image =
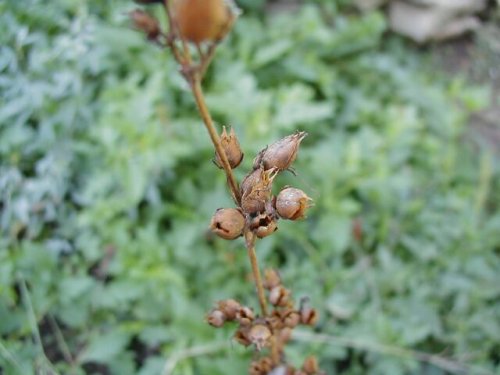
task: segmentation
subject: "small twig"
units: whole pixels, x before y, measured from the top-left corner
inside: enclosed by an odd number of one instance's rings
[[[189,358],[197,357],[215,353],[222,350],[227,348],[228,344],[225,342],[215,342],[202,345],[191,347],[173,354],[167,359],[163,367],[161,375],[169,375],[173,374],[173,371],[179,362]]]
[[[244,232],[246,246],[252,269],[252,272],[257,293],[262,314],[264,317],[268,315],[266,299],[261,275],[259,268],[255,250],[255,243],[256,239],[254,234],[250,229],[245,229],[245,234]]]
[[[471,366],[436,355],[404,348],[380,344],[371,343],[355,339],[347,338],[339,336],[313,333],[297,330],[293,332],[292,337],[294,340],[311,343],[319,343],[332,345],[373,352],[411,359],[421,362],[427,363],[454,374],[470,374],[495,375],[486,370]]]

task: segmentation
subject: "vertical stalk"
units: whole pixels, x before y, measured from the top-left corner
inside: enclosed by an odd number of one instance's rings
[[[245,231],[245,239],[247,250],[248,256],[251,264],[252,272],[260,305],[262,316],[268,316],[267,305],[261,274],[259,269],[258,262],[255,249],[255,237],[254,233],[247,229]]]

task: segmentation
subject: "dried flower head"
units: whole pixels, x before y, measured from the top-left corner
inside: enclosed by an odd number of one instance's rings
[[[289,328],[295,328],[300,322],[300,314],[298,311],[292,310],[288,310],[290,311],[287,311],[283,318],[283,325]]]
[[[242,306],[239,310],[236,315],[236,320],[243,326],[247,326],[251,324],[255,318],[255,316],[253,312],[250,308],[246,306]]]
[[[262,324],[254,324],[251,328],[248,334],[249,340],[255,345],[256,349],[260,351],[264,347],[268,345],[272,334],[270,330],[266,325]]]
[[[158,21],[155,17],[144,11],[137,9],[130,12],[129,15],[132,21],[135,28],[145,33],[148,39],[153,40],[157,38],[161,32],[160,26]]]
[[[269,290],[281,284],[281,278],[277,270],[273,269],[266,269],[264,272],[264,288],[268,289]]]
[[[309,325],[312,326],[316,324],[318,320],[318,314],[316,310],[312,308],[306,307],[302,307],[300,310],[301,323],[305,325]]]
[[[234,239],[242,235],[245,224],[245,219],[242,213],[239,209],[231,208],[221,208],[216,211],[211,220],[210,227],[213,233],[217,234],[220,237],[225,239],[230,240]]]
[[[253,168],[256,169],[262,165],[265,170],[272,168],[275,168],[281,171],[288,169],[296,158],[300,144],[307,135],[307,133],[302,131],[303,132],[297,132],[281,139],[275,142],[259,152],[253,163]]]
[[[216,41],[223,37],[233,20],[234,16],[231,10],[226,4],[224,0],[173,0],[173,15],[179,32],[181,37],[195,43],[201,43],[205,41]]]
[[[239,312],[242,307],[240,303],[233,299],[226,299],[228,300],[223,300],[218,302],[217,305],[218,309],[224,313],[226,320],[235,320],[238,312]]]
[[[254,232],[258,238],[263,238],[268,236],[272,234],[278,230],[277,221],[275,218],[270,218],[270,220],[267,220],[260,225],[256,228],[255,228]]]
[[[271,198],[272,183],[277,174],[277,170],[273,169],[265,170],[262,168],[258,168],[247,175],[242,182],[240,187],[241,193],[241,207],[246,214],[256,214],[265,210],[266,204]]]
[[[208,314],[206,319],[209,324],[214,327],[219,327],[223,326],[224,322],[225,322],[226,318],[223,312],[219,310],[213,310]]]
[[[290,296],[290,291],[281,285],[277,286],[270,290],[269,297],[269,302],[275,306],[279,306],[283,307],[288,305]]]
[[[319,367],[317,359],[315,356],[308,356],[305,360],[303,364],[302,369],[307,375],[313,375],[318,373],[319,371]]]
[[[276,201],[276,210],[278,214],[281,218],[291,220],[295,220],[300,219],[305,217],[306,210],[311,206],[312,199],[305,194],[302,190],[296,188],[290,187],[285,187],[278,195]]]
[[[238,167],[243,159],[244,155],[242,151],[238,140],[233,128],[232,127],[228,135],[225,127],[224,127],[220,138],[221,144],[225,152],[230,165],[232,169]],[[214,162],[221,170],[223,167],[222,162],[218,154],[216,152]]]
[[[249,326],[240,326],[236,332],[235,333],[233,337],[238,343],[244,346],[248,346],[252,344],[252,343],[248,337],[249,332],[250,328]]]
[[[263,357],[257,360],[253,361],[252,360],[249,370],[249,374],[252,375],[266,375],[272,371],[273,367],[273,363],[270,357]]]

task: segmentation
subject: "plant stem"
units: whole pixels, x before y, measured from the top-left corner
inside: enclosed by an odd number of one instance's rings
[[[254,280],[261,310],[262,316],[266,317],[268,315],[267,308],[267,304],[262,280],[258,264],[258,262],[255,250],[255,241],[256,241],[254,233],[250,230],[246,229],[244,234],[246,243],[247,251],[250,261]]]
[[[233,198],[238,206],[240,202],[240,194],[238,186],[231,167],[221,143],[220,138],[216,130],[212,119],[206,104],[201,86],[200,78],[198,74],[194,73],[190,82],[191,88],[200,114],[216,151],[222,163]]]

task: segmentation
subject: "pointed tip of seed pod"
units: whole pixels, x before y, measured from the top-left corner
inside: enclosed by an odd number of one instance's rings
[[[261,164],[266,170],[274,167],[280,171],[290,168],[296,158],[300,144],[307,135],[306,131],[297,131],[297,132],[281,139],[273,143],[260,151],[254,160],[253,167],[256,170]]]
[[[241,163],[243,159],[244,155],[233,127],[230,127],[229,135],[227,131],[226,126],[223,126],[222,132],[220,136],[220,142],[228,160],[230,167],[233,169],[237,168]],[[216,152],[213,160],[216,165],[221,169],[223,169],[222,161],[220,157]]]

